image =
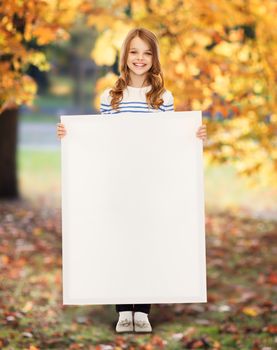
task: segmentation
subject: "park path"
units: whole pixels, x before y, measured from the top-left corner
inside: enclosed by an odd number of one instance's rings
[[[18,145],[20,149],[25,148],[37,150],[39,149],[52,150],[59,149],[60,145],[60,141],[56,135],[56,123],[60,122],[60,115],[81,115],[98,114],[98,111],[89,107],[78,109],[77,107],[63,108],[58,108],[55,106],[49,106],[45,107],[40,107],[40,112],[51,116],[50,120],[45,121],[39,120],[39,115],[36,122],[35,118],[31,121],[26,121],[19,118],[18,129]],[[30,113],[29,108],[22,107],[20,116]]]
[[[56,135],[56,122],[20,122],[18,128],[18,144],[20,149],[24,148],[33,149],[35,150],[40,149],[50,150],[51,149],[56,150],[54,149],[59,149],[60,145],[60,141]]]

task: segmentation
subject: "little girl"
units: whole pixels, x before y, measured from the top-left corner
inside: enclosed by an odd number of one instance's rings
[[[158,41],[154,33],[144,28],[137,28],[130,31],[125,39],[121,50],[119,67],[120,75],[113,87],[105,90],[100,97],[101,103],[100,110],[101,114],[114,114],[128,112],[140,112],[144,113],[174,111],[174,101],[172,93],[164,88],[164,81],[159,59],[159,50]],[[135,332],[151,332],[152,328],[147,316],[150,312],[151,304],[125,304],[121,305],[116,305],[116,312],[120,314],[116,327],[116,332],[129,332],[135,330]],[[203,140],[207,138],[206,126],[202,124],[197,131],[196,136]],[[66,131],[64,125],[58,122],[57,127],[57,134],[60,138],[66,135]]]

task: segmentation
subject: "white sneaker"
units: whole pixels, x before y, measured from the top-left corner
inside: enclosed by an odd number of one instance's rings
[[[125,332],[133,332],[133,315],[132,311],[124,311],[119,313],[119,318],[116,327],[116,332],[120,333]]]
[[[134,315],[134,328],[135,332],[152,332],[152,328],[150,323],[148,319],[148,315],[145,313],[139,312],[135,312]]]

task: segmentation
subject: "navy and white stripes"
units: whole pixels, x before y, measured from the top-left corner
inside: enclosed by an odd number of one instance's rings
[[[167,104],[163,104],[157,109],[155,109],[151,107],[149,108],[146,102],[120,102],[119,105],[119,111],[117,111],[113,110],[110,104],[106,104],[102,103],[101,102],[100,109],[101,114],[114,114],[128,112],[138,112],[145,113],[161,111],[165,112],[166,111],[174,111],[174,107],[172,102],[172,104],[165,105]]]
[[[128,88],[128,93],[125,93],[123,99],[119,104],[119,111],[112,109],[110,102],[111,98],[109,95],[109,89],[106,89],[103,93],[100,98],[100,114],[112,114],[132,112],[137,113],[146,113],[161,112],[174,111],[174,100],[173,96],[171,92],[167,90],[164,93],[162,97],[164,101],[162,105],[157,109],[147,105],[145,93],[148,88]]]

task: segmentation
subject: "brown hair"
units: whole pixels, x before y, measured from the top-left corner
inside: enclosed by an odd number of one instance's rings
[[[123,91],[127,86],[130,82],[129,68],[127,65],[127,60],[130,47],[131,40],[137,36],[146,42],[150,47],[152,54],[152,66],[147,73],[146,80],[152,87],[146,94],[146,99],[148,106],[152,105],[153,108],[158,109],[160,105],[164,102],[160,96],[166,91],[164,87],[164,80],[159,59],[159,49],[158,42],[157,38],[154,33],[144,28],[137,28],[131,30],[127,35],[123,43],[120,54],[119,66],[120,76],[115,83],[109,94],[112,98],[111,101],[111,105],[113,109],[118,110],[119,104],[123,97]]]

